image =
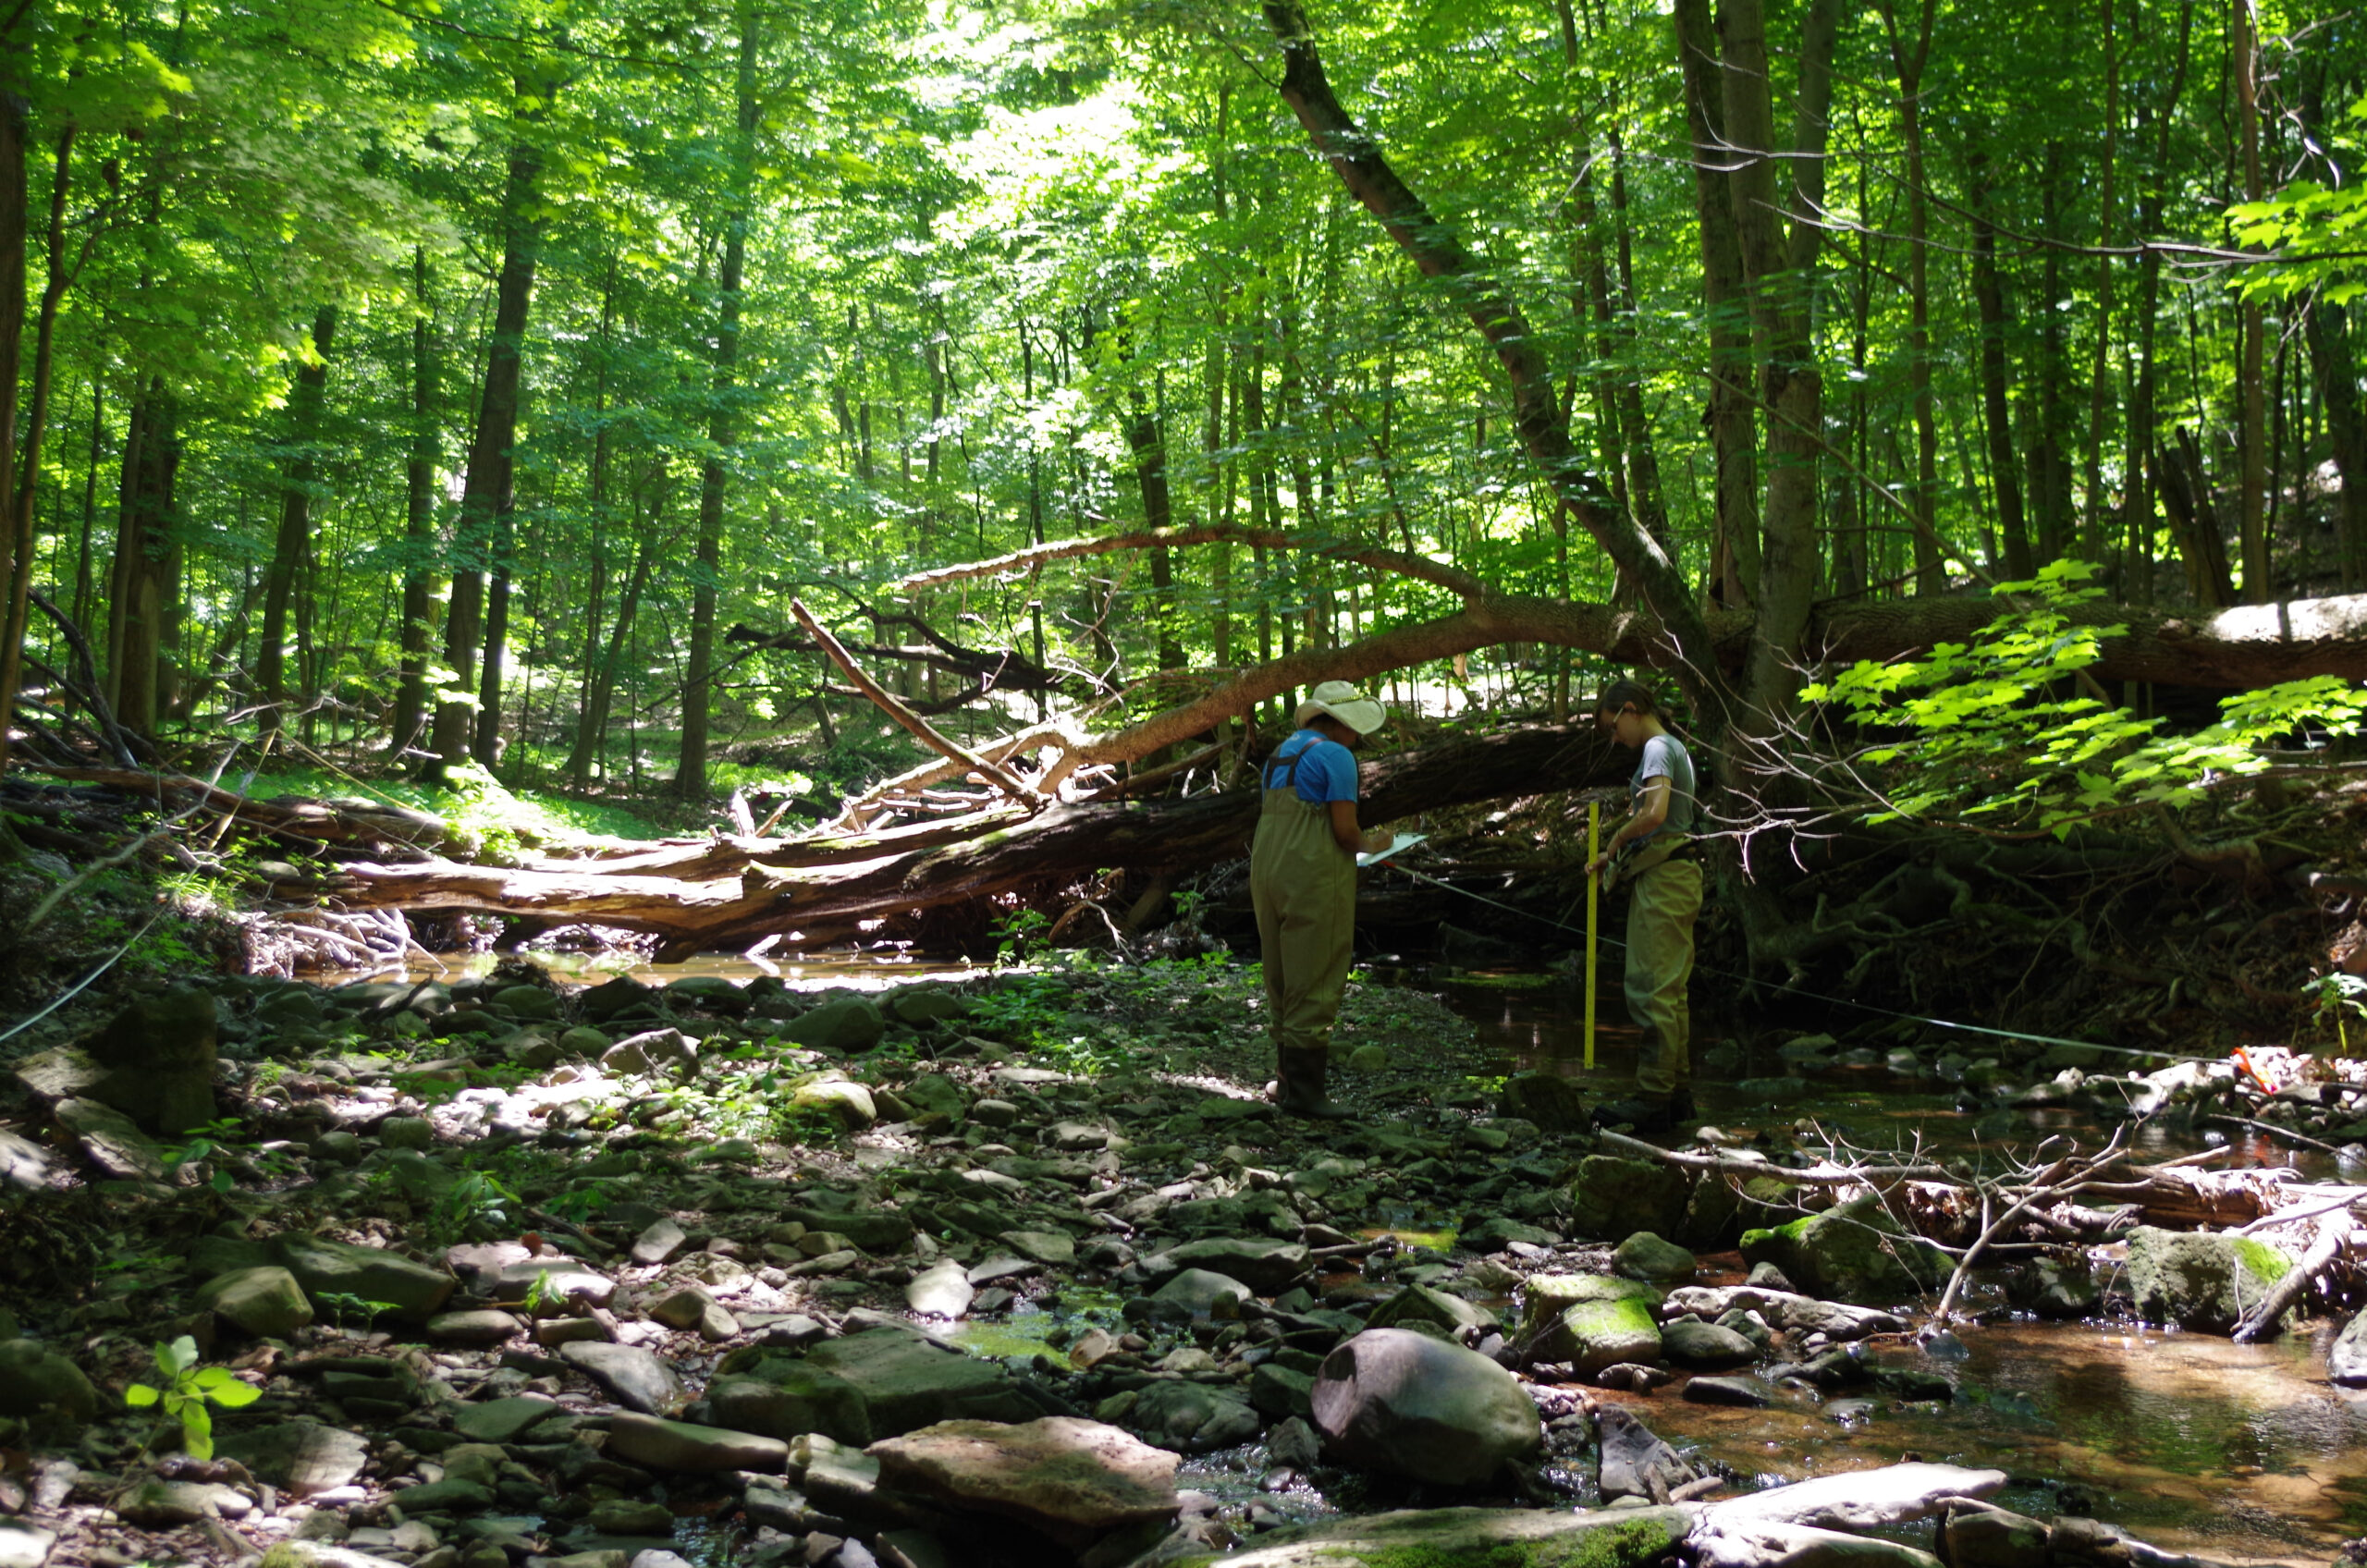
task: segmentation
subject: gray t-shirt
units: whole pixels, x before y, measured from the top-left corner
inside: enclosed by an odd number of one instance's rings
[[[1668,814],[1664,824],[1639,842],[1650,843],[1666,835],[1680,838],[1691,832],[1697,817],[1695,769],[1687,751],[1673,735],[1661,734],[1646,739],[1640,750],[1640,758],[1630,782],[1631,811],[1638,805],[1649,778],[1666,777],[1671,780]]]

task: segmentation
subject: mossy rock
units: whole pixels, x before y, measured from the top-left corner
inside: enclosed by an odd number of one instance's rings
[[[1819,1298],[1869,1305],[1893,1305],[1932,1290],[1946,1277],[1952,1266],[1937,1250],[1905,1231],[1870,1194],[1821,1213],[1807,1216],[1776,1229],[1744,1231],[1739,1246],[1746,1263],[1772,1262],[1800,1292]]]
[[[1660,1333],[1652,1311],[1662,1299],[1662,1292],[1641,1281],[1590,1275],[1532,1276],[1527,1286],[1517,1336],[1536,1362],[1571,1362],[1581,1376],[1626,1361],[1653,1361],[1660,1356]]]
[[[1640,1229],[1664,1235],[1675,1232],[1686,1212],[1690,1186],[1685,1174],[1665,1164],[1593,1154],[1584,1158],[1570,1184],[1570,1226],[1576,1235],[1612,1243]]]
[[[2141,1226],[2128,1235],[2128,1280],[2139,1316],[2145,1320],[2213,1334],[2229,1334],[2243,1317],[2294,1265],[2290,1256],[2275,1246],[2254,1239],[2219,1234],[2177,1232]]]

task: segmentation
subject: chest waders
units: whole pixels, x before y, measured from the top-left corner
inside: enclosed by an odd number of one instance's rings
[[[1349,1112],[1325,1097],[1329,1040],[1343,996],[1352,954],[1355,888],[1355,860],[1333,837],[1329,804],[1302,801],[1295,791],[1295,774],[1308,746],[1280,761],[1282,784],[1264,788],[1251,860],[1251,888],[1259,937],[1269,1033],[1277,1052],[1278,1105],[1287,1113],[1328,1120],[1343,1118]]]

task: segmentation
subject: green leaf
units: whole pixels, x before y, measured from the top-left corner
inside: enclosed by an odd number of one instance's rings
[[[147,1384],[134,1383],[126,1388],[124,1398],[127,1405],[135,1408],[152,1407],[157,1404],[161,1397],[160,1390]]]
[[[226,1373],[224,1383],[207,1390],[207,1397],[215,1404],[227,1409],[242,1408],[254,1403],[263,1396],[260,1390]]]
[[[170,1361],[169,1369],[176,1374],[185,1372],[196,1365],[200,1358],[199,1349],[192,1336],[183,1335],[173,1341],[169,1350]]]
[[[210,1460],[214,1453],[211,1417],[202,1402],[194,1402],[181,1413],[184,1450],[191,1458],[201,1461]]]

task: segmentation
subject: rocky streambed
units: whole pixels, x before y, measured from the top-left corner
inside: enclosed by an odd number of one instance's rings
[[[1583,1132],[1586,1096],[1557,1075],[1487,1076],[1469,1024],[1423,993],[1361,986],[1342,1029],[1353,1123],[1288,1122],[1257,1096],[1265,1063],[1252,986],[1240,970],[1200,963],[920,982],[865,994],[710,977],[564,988],[538,971],[322,988],[239,979],[154,996],[15,1063],[18,1098],[0,1139],[0,1245],[12,1306],[0,1341],[0,1568],[171,1562],[462,1568],[1002,1562],[1748,1562],[2160,1563],[2113,1522],[2122,1517],[2223,1557],[2323,1557],[2348,1533],[2350,1426],[2305,1337],[2249,1348],[2131,1326],[2111,1263],[2129,1249],[2137,1295],[2179,1315],[2209,1305],[2211,1256],[2145,1237],[2011,1259],[2016,1298],[2061,1326],[2014,1319],[2002,1275],[1973,1292],[1987,1323],[1932,1337],[1918,1313],[1951,1265],[1865,1197],[1683,1170]],[[2054,1348],[2030,1364],[2071,1366],[2083,1342],[2217,1347],[2259,1418],[2204,1422],[2190,1460],[2312,1476],[2317,1501],[2221,1536],[2149,1508],[2103,1415],[2042,1445],[2030,1434],[2070,1418],[1994,1349],[2014,1333]],[[244,1390],[212,1413],[212,1456],[124,1398],[179,1339]],[[1773,1115],[1724,1145],[1774,1169],[1810,1161]],[[2166,1391],[2126,1422],[2130,1437],[2176,1404]]]

